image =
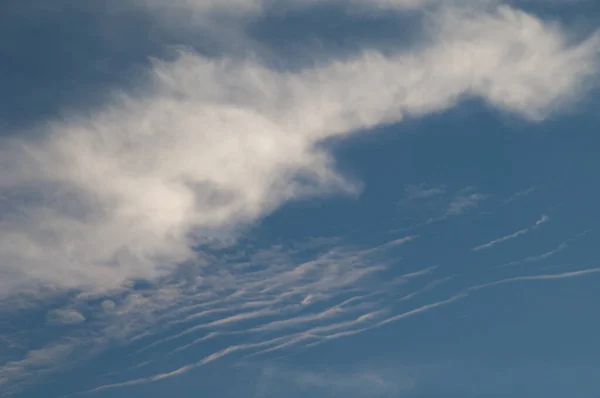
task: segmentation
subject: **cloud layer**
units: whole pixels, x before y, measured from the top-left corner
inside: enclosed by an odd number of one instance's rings
[[[147,85],[134,94],[119,94],[103,107],[87,115],[80,114],[42,124],[37,138],[4,140],[1,144],[0,190],[6,214],[0,221],[0,254],[2,258],[0,294],[6,294],[34,281],[62,288],[112,289],[131,278],[153,278],[194,257],[191,247],[198,238],[228,235],[260,219],[288,200],[337,191],[356,193],[360,186],[337,173],[333,159],[319,144],[328,139],[368,130],[380,124],[397,123],[407,116],[418,117],[448,109],[465,97],[476,96],[501,109],[536,121],[582,94],[583,84],[596,73],[599,37],[595,35],[579,43],[568,42],[564,30],[504,5],[492,11],[476,11],[456,8],[440,10],[429,30],[427,44],[414,51],[387,56],[374,51],[296,72],[277,71],[254,59],[240,60],[232,58],[213,60],[183,49],[173,62],[155,60]]]
[[[572,105],[598,81],[600,34],[576,39],[570,29],[494,1],[450,0],[316,0],[303,2],[259,0],[176,0],[168,3],[152,0],[131,0],[122,6],[153,15],[174,38],[201,33],[222,48],[208,56],[181,47],[170,60],[154,59],[131,91],[114,93],[103,105],[42,122],[28,131],[8,132],[0,142],[0,395],[9,396],[45,375],[62,369],[64,379],[88,372],[94,378],[65,388],[111,393],[116,388],[165,380],[216,362],[246,364],[304,351],[327,342],[434,315],[439,311],[468,310],[490,289],[518,289],[519,285],[564,284],[600,275],[597,264],[553,264],[574,252],[589,230],[573,236],[559,216],[532,218],[550,210],[538,201],[510,214],[508,208],[534,196],[535,186],[499,201],[497,189],[449,179],[419,184],[424,176],[415,173],[401,205],[415,223],[408,226],[382,211],[372,217],[389,217],[388,237],[370,237],[359,246],[348,237],[266,241],[250,238],[247,230],[288,202],[332,194],[358,195],[363,185],[339,171],[329,142],[360,134],[376,134],[377,127],[434,115],[474,98],[509,116],[538,122]],[[382,11],[390,18],[419,10],[418,42],[406,46],[406,38],[397,38],[398,49],[353,48],[353,54],[320,54],[304,66],[276,67],[248,27],[272,12],[278,15],[320,5],[333,6],[334,12],[353,12],[352,18],[377,18]],[[412,379],[402,383],[389,372],[298,371],[270,366],[264,375],[265,395],[279,382],[324,393],[397,395],[414,386]],[[474,229],[482,222],[503,224],[492,235]],[[89,369],[84,361],[117,346]],[[517,240],[532,237],[537,239],[515,251]],[[506,220],[530,219],[506,230]],[[366,222],[361,235],[373,234]],[[394,174],[395,184],[406,183]]]

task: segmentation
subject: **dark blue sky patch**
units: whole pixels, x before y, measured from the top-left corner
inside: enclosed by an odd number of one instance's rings
[[[250,36],[254,38],[270,52],[276,67],[295,68],[347,57],[367,49],[376,49],[385,53],[395,53],[399,51],[406,51],[417,46],[420,40],[424,15],[422,11],[393,12],[371,11],[364,16],[355,6],[332,2],[305,7],[284,6],[269,8],[266,13],[251,23],[247,29]]]
[[[188,46],[207,55],[215,55],[217,50],[209,37],[200,32],[191,32],[168,29],[155,15],[139,7],[134,7],[125,2],[61,0],[49,2],[42,0],[9,0],[3,3],[0,19],[0,85],[2,89],[0,100],[0,126],[5,131],[15,128],[27,126],[46,119],[59,117],[63,114],[75,111],[84,113],[106,102],[114,90],[132,90],[147,80],[147,71],[151,57],[168,59],[173,57],[173,46]]]

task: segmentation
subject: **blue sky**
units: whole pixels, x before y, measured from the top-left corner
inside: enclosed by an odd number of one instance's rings
[[[596,183],[600,160],[598,73],[600,69],[600,8],[595,1],[315,0],[309,2],[252,0],[129,0],[117,3],[27,0],[7,2],[0,12],[0,396],[21,397],[349,397],[597,397],[600,390],[600,323],[595,315],[600,275],[597,251],[600,189]]]

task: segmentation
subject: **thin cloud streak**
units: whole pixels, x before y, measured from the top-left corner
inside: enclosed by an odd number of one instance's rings
[[[311,328],[304,332],[255,343],[230,346],[206,357],[202,360],[189,365],[182,366],[172,371],[158,374],[152,376],[119,383],[101,386],[88,391],[86,393],[144,383],[149,383],[175,376],[188,372],[207,363],[232,353],[274,344],[280,341],[287,340],[283,343],[247,356],[251,357],[276,351],[293,346],[310,339],[319,339],[321,340],[306,346],[313,347],[325,341],[335,338],[345,337],[361,333],[440,307],[451,304],[468,297],[469,293],[504,284],[525,281],[541,281],[567,279],[600,273],[600,268],[594,268],[556,274],[546,274],[514,277],[473,286],[447,299],[427,304],[406,312],[383,319],[363,328],[348,331],[347,328],[375,318],[385,313],[385,311],[380,311],[364,314],[354,320],[328,326]],[[347,329],[331,335],[319,336],[320,333],[337,329]]]
[[[529,232],[529,228],[525,228],[527,229],[522,229],[513,233],[493,240],[485,244],[472,248],[471,251],[478,251],[490,248],[498,244],[515,238],[528,232]]]
[[[548,258],[553,256],[558,253],[568,249],[569,248],[569,244],[581,237],[587,235],[589,232],[589,230],[579,233],[573,237],[562,242],[555,247],[555,248],[537,255],[530,256],[493,267],[494,268],[503,268],[512,266],[517,265],[534,263]]]
[[[493,240],[489,242],[475,247],[470,250],[472,251],[480,251],[486,249],[488,249],[506,241],[514,239],[529,232],[529,231],[537,228],[541,225],[549,221],[551,219],[547,215],[543,215],[540,219],[536,221],[534,225],[529,228],[525,228],[517,231],[513,233]]]
[[[561,242],[556,248],[535,256],[529,256],[519,260],[512,261],[501,265],[493,267],[496,268],[503,268],[512,266],[516,265],[527,264],[537,262],[543,260],[552,256],[568,248],[567,242]]]
[[[526,276],[522,276],[514,277],[492,282],[475,286],[468,289],[471,291],[476,291],[485,288],[509,283],[525,281],[540,281],[553,280],[568,279],[593,274],[600,273],[600,268],[592,268],[590,269],[585,269],[581,270],[562,273],[554,274],[546,274]]]

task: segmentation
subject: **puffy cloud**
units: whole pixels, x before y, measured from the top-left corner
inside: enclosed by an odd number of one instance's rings
[[[35,281],[62,288],[112,289],[130,278],[152,278],[171,270],[174,265],[194,257],[191,245],[195,239],[227,234],[258,220],[288,200],[336,191],[357,192],[358,186],[337,173],[331,156],[319,144],[325,139],[344,136],[385,123],[399,122],[406,116],[423,116],[451,107],[466,96],[478,96],[501,109],[538,120],[581,93],[584,82],[597,71],[599,41],[596,35],[580,43],[567,43],[563,30],[506,6],[491,12],[444,9],[432,23],[427,43],[419,50],[387,56],[370,50],[349,59],[294,72],[273,70],[255,60],[209,59],[183,50],[173,62],[154,61],[150,82],[135,95],[119,94],[110,103],[88,115],[77,115],[40,126],[42,137],[5,139],[1,144],[0,190],[7,213],[0,221],[0,295]],[[480,198],[467,197],[453,212]]]
[[[105,311],[111,311],[115,309],[116,305],[113,300],[104,300],[101,304],[102,309]]]

